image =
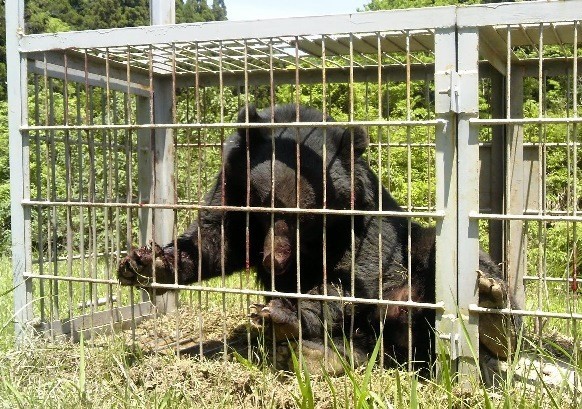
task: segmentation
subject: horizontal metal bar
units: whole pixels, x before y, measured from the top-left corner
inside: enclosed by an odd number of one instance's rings
[[[445,125],[446,121],[439,119],[433,120],[417,120],[419,121],[408,120],[378,121],[380,120],[367,121],[310,122],[266,123],[238,123],[234,122],[218,123],[209,123],[205,124],[201,123],[187,124],[172,123],[152,124],[111,124],[81,125],[60,125],[42,126],[38,125],[24,126],[20,128],[23,131],[55,131],[66,130],[71,131],[94,130],[128,130],[151,129],[176,129],[243,128],[264,128],[268,129],[285,127],[296,128],[308,128],[312,127],[321,128],[325,128],[337,126],[343,127],[370,126],[384,126],[388,127],[405,126],[430,126]]]
[[[547,277],[529,276],[524,276],[523,278],[524,280],[533,281],[555,282],[563,283],[565,284],[574,282],[574,278]],[[575,281],[578,283],[582,283],[582,278],[577,278]]]
[[[380,149],[385,147],[402,148],[435,148],[437,143],[419,143],[409,142],[411,143],[403,142],[398,142],[394,143],[390,142],[383,142],[379,143],[375,142],[372,142],[368,144],[369,148]]]
[[[492,308],[480,307],[472,303],[469,307],[469,312],[488,313],[492,314],[515,315],[526,316],[543,317],[552,318],[571,319],[582,320],[582,313],[562,313],[552,312],[537,310],[523,310],[506,308],[500,309]]]
[[[526,125],[529,124],[575,124],[582,123],[582,117],[569,117],[553,118],[548,117],[544,118],[506,118],[508,119],[498,118],[494,119],[488,118],[473,118],[469,119],[470,125],[518,125],[522,124]]]
[[[61,201],[44,201],[24,200],[20,203],[24,206],[59,207],[87,207],[118,208],[142,208],[165,209],[202,210],[228,211],[245,212],[276,213],[332,215],[345,215],[349,216],[354,215],[381,216],[434,218],[439,218],[444,217],[445,211],[422,212],[375,210],[325,209],[269,207],[235,206],[216,206],[210,205],[188,204],[183,205],[177,204],[128,203],[109,203]]]
[[[98,258],[109,257],[113,254],[117,254],[117,251],[112,251],[108,253],[103,252],[93,253],[77,254],[58,257],[55,258],[53,253],[50,257],[43,258],[41,261],[39,258],[32,259],[33,264],[60,262],[72,260],[90,260],[93,258]],[[125,250],[120,250],[119,255],[124,255],[128,252]]]
[[[271,74],[269,70],[247,72],[246,77],[244,72],[225,72],[220,76],[216,73],[202,72],[198,74],[198,85],[203,86],[218,86],[221,81],[223,86],[243,86],[246,82],[248,86],[271,84]],[[378,66],[353,67],[351,71],[349,67],[325,67],[325,83],[367,82],[372,83],[378,83]],[[299,74],[300,84],[323,84],[323,70],[319,68],[299,69],[273,69],[273,81],[274,86],[285,84],[295,84]],[[405,82],[407,78],[407,70],[406,65],[387,65],[382,65],[381,72],[382,81],[397,82]],[[429,63],[424,64],[416,63],[409,66],[410,81],[418,81],[431,80],[434,76],[434,65]],[[196,82],[195,73],[177,75],[176,82],[176,87],[192,87]]]
[[[533,1],[513,3],[502,3],[475,5],[457,8],[457,25],[460,27],[478,27],[496,25],[506,25],[535,24],[547,22],[570,22],[582,19],[582,1],[578,0],[552,2],[546,1]]]
[[[126,329],[131,327],[134,323],[138,324],[144,319],[154,316],[154,307],[152,303],[148,301],[122,307],[115,307],[109,310],[101,311],[93,311],[83,315],[64,320],[60,320],[49,322],[43,322],[33,326],[38,331],[49,331],[52,336],[72,335],[75,342],[79,341],[79,333],[83,331],[83,337],[86,341],[91,338],[92,334],[109,333],[115,329]]]
[[[80,309],[88,309],[92,307],[97,307],[105,305],[109,303],[116,303],[118,298],[114,295],[113,295],[109,297],[101,297],[94,301],[91,300],[77,303],[77,308]]]
[[[24,53],[57,49],[81,48],[99,48],[124,46],[137,46],[147,44],[218,41],[238,39],[268,38],[342,34],[347,33],[370,33],[392,31],[402,31],[405,37],[404,31],[423,30],[455,26],[456,15],[454,6],[383,11],[309,17],[293,17],[248,21],[229,21],[135,27],[119,29],[108,29],[25,35],[20,38],[19,50]]]
[[[536,215],[530,214],[510,214],[506,215],[496,214],[488,214],[473,212],[468,216],[473,219],[498,220],[508,220],[541,221],[561,221],[578,222],[582,222],[582,216],[555,215],[541,214]]]
[[[582,142],[524,142],[522,147],[531,147],[535,148],[544,147],[567,147],[571,148],[582,147]],[[493,144],[490,142],[479,142],[479,147],[485,147],[490,148]]]
[[[108,84],[111,90],[121,92],[128,92],[133,95],[148,97],[151,93],[139,84],[133,82],[129,83],[129,88],[127,82],[114,79],[107,80],[100,76],[90,73],[85,76],[85,72],[69,69],[66,72],[67,81],[85,84],[96,87],[106,88]],[[65,80],[65,73],[61,67],[50,64],[45,65],[37,61],[29,61],[28,68],[29,72],[53,78]]]
[[[127,66],[110,60],[108,69],[105,60],[88,55],[86,61],[84,55],[79,53],[51,52],[29,54],[28,67],[29,71],[44,76],[62,79],[66,76],[69,81],[105,88],[109,85],[110,89],[123,92],[129,92],[133,94],[147,97],[150,96],[150,83],[148,73],[131,66],[128,79]],[[66,70],[65,67],[65,56],[66,58]]]
[[[68,62],[67,75],[68,80],[81,83],[87,81],[89,85],[105,87],[107,80],[105,73],[105,60],[97,60],[95,56],[90,56],[86,74],[84,66],[80,66],[73,57],[78,54],[67,53]],[[342,83],[350,81],[376,83],[378,79],[378,66],[364,66],[354,67],[350,78],[350,67],[326,67],[325,83]],[[29,71],[39,74],[48,76],[60,79],[64,78],[64,70],[61,50],[50,52],[29,54]],[[233,86],[241,87],[245,84],[245,72],[223,72],[221,76],[216,72],[198,72],[199,86]],[[131,66],[130,75],[131,79],[129,93],[149,97],[149,77],[141,69]],[[571,70],[571,57],[543,59],[544,71],[547,75],[561,75]],[[384,65],[381,71],[382,81],[397,82],[406,82],[408,73],[405,65]],[[431,80],[434,76],[434,63],[416,63],[410,65],[410,81]],[[323,82],[323,72],[321,68],[302,68],[298,70],[301,84],[319,84]],[[109,72],[109,88],[127,93],[127,75],[120,70],[116,62],[116,69]],[[273,74],[273,85],[296,84],[297,69],[274,69]],[[247,72],[246,84],[250,86],[267,84],[271,83],[271,74],[269,70]],[[176,88],[194,87],[196,83],[196,73],[176,75]],[[526,67],[525,76],[538,76],[538,59],[523,60],[513,63]],[[491,68],[488,62],[480,61],[480,76],[486,77],[491,75]],[[154,77],[169,77],[172,75],[153,72]],[[45,64],[41,56],[46,54],[52,58]],[[60,60],[56,57],[60,54]]]
[[[70,282],[91,283],[98,284],[115,285],[119,285],[119,281],[112,279],[103,279],[88,277],[59,276],[57,275],[44,274],[40,274],[29,272],[24,272],[23,276],[26,278],[63,281]]]
[[[152,283],[147,287],[152,289],[179,290],[209,292],[229,294],[235,294],[252,295],[270,297],[280,297],[298,299],[304,299],[320,301],[336,301],[350,303],[381,305],[390,305],[414,308],[419,308],[440,310],[444,307],[442,302],[432,303],[424,303],[412,301],[400,301],[342,296],[338,296],[303,293],[286,293],[275,291],[246,289],[242,288],[219,287],[194,284],[183,285],[179,284],[170,284]],[[57,276],[53,275],[37,274],[26,272],[24,277],[39,279],[76,282],[80,281],[93,283],[119,285],[119,281],[111,280],[88,278],[81,278],[66,276]]]

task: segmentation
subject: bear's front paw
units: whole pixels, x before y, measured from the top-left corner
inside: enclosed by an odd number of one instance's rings
[[[516,320],[512,317],[501,314],[493,313],[485,313],[479,315],[479,326],[480,342],[492,356],[501,359],[507,359],[515,349],[516,345],[517,335]],[[479,307],[504,309],[510,306],[508,301],[509,297],[507,284],[501,279],[490,275],[478,270]]]
[[[282,299],[273,299],[267,304],[254,304],[250,306],[251,311],[249,315],[252,325],[260,329],[265,330],[272,327],[273,329],[272,334],[276,341],[292,339],[297,339],[299,335],[299,323],[296,311],[288,300]],[[265,331],[267,335],[271,335],[269,331]]]
[[[170,264],[166,259],[162,248],[155,243],[152,249],[146,246],[131,250],[119,263],[117,274],[118,279],[121,285],[145,287],[152,284],[154,275],[156,283],[171,283],[174,281],[172,271]],[[158,293],[164,292],[159,290]]]

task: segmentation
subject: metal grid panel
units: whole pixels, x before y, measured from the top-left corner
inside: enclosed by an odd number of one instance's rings
[[[117,287],[116,265],[131,245],[155,241],[176,242],[178,235],[204,211],[245,211],[247,231],[252,214],[289,214],[298,220],[297,241],[302,240],[300,218],[344,216],[351,220],[351,247],[355,244],[353,222],[360,216],[383,218],[395,216],[408,218],[408,241],[410,249],[412,220],[438,224],[436,302],[415,302],[409,289],[406,299],[381,299],[371,299],[355,296],[353,274],[350,295],[306,294],[303,288],[285,295],[300,302],[318,300],[408,308],[408,339],[412,339],[410,307],[437,310],[439,331],[451,341],[451,355],[470,359],[466,346],[456,351],[455,338],[462,330],[452,327],[458,302],[462,316],[469,319],[469,332],[476,338],[476,312],[500,312],[475,306],[474,278],[461,276],[476,265],[478,246],[477,221],[489,220],[489,250],[498,246],[517,295],[522,279],[536,283],[537,300],[527,299],[526,309],[501,312],[536,317],[536,329],[541,333],[544,318],[566,318],[566,331],[575,336],[580,306],[574,293],[577,275],[578,206],[578,63],[579,23],[556,5],[538,5],[531,19],[471,23],[479,7],[463,9],[443,8],[247,23],[225,23],[219,35],[210,24],[28,36],[9,42],[14,56],[17,44],[29,62],[21,61],[22,80],[18,80],[12,63],[11,78],[26,96],[26,64],[34,102],[30,116],[22,104],[21,120],[11,115],[11,141],[28,141],[10,148],[24,153],[23,162],[11,164],[17,171],[13,199],[13,226],[26,232],[15,237],[16,282],[23,271],[34,288],[24,289],[17,302],[35,311],[22,311],[22,323],[38,316],[41,327],[70,334],[123,320],[134,326],[140,316],[150,314],[150,303],[139,303],[141,293]],[[202,198],[222,168],[225,139],[239,127],[248,128],[248,118],[239,122],[237,112],[251,102],[262,108],[282,102],[309,104],[333,115],[341,127],[363,126],[371,137],[367,161],[405,210],[399,213],[377,209],[356,209],[353,200],[343,209],[264,206],[238,205],[207,204]],[[180,301],[194,310],[199,322],[185,344],[203,353],[209,313],[223,317],[219,349],[226,355],[230,334],[227,317],[245,315],[249,305],[264,296],[279,297],[273,272],[269,288],[255,287],[248,253],[250,237],[247,232],[247,265],[241,274],[227,278],[225,268],[212,282],[197,280],[192,284],[153,284],[154,289],[181,289]],[[489,183],[496,183],[487,206],[479,205],[477,182],[464,186],[456,180],[456,165],[477,176],[479,147],[489,149],[489,162],[494,163],[499,127],[507,128],[505,174],[501,182],[492,175]],[[454,16],[458,12],[464,47],[476,47],[493,68],[480,63],[484,89],[491,89],[490,119],[477,119],[476,56],[467,56],[454,71]],[[568,255],[564,278],[547,273],[547,242],[551,223],[566,223]],[[547,175],[552,150],[560,151],[567,157],[566,199],[550,207],[545,196],[553,188]],[[547,106],[548,79],[566,63],[568,117],[555,117]],[[537,69],[539,114],[521,120],[523,77]],[[530,154],[532,167],[529,173],[538,200],[515,199],[513,190],[529,186],[520,175],[522,157]],[[290,121],[286,126],[297,131],[310,127],[327,134],[333,125],[325,122],[301,123]],[[571,286],[564,307],[547,304],[555,296],[543,288],[554,285],[561,291]],[[525,274],[526,237],[535,244],[536,264]],[[459,114],[459,151],[451,144],[455,112]],[[555,124],[568,138],[548,141],[548,129]],[[176,160],[171,162],[172,176],[156,166],[162,159],[171,159],[175,148]],[[507,76],[504,99],[499,101],[499,79],[494,69]],[[544,9],[558,22],[538,23],[535,14]],[[449,235],[458,236],[459,248],[447,246]],[[451,270],[460,272],[458,282],[443,275]],[[323,254],[327,253],[325,232],[321,241]],[[182,340],[176,335],[172,341],[179,350]],[[408,343],[408,363],[412,362],[413,350]],[[309,274],[297,269],[298,288],[303,274]],[[439,21],[439,26],[426,26],[425,21]],[[350,272],[356,274],[353,253]],[[155,144],[163,138],[172,146]],[[313,34],[313,27],[321,27],[320,34]],[[504,100],[508,110],[498,110]],[[123,308],[127,304],[143,308]]]
[[[76,336],[74,325],[87,325],[72,317],[86,312],[89,322],[115,305],[138,302],[140,294],[115,287],[115,267],[130,244],[152,242],[158,229],[170,229],[170,241],[203,211],[225,209],[298,216],[297,240],[302,239],[299,221],[304,215],[343,216],[350,218],[395,215],[437,220],[445,213],[435,208],[434,161],[436,119],[431,98],[434,29],[373,32],[161,44],[137,46],[57,50],[29,53],[35,89],[34,118],[20,129],[31,134],[34,148],[30,158],[36,172],[31,179],[31,195],[22,202],[33,209],[32,224],[35,261],[26,275],[39,281],[35,288],[41,301],[34,306],[42,324],[57,333],[70,331]],[[355,208],[353,203],[346,209],[267,206],[217,206],[202,199],[220,169],[225,139],[241,124],[235,117],[240,108],[251,102],[262,108],[272,105],[276,94],[277,102],[306,103],[306,99],[335,116],[339,126],[362,125],[371,136],[368,160],[405,205],[404,212]],[[255,288],[248,267],[239,278],[229,280],[224,271],[214,282],[198,281],[193,284],[156,284],[154,288],[186,290],[180,300],[198,311],[202,321],[193,339],[199,339],[198,350],[205,350],[203,310],[215,310],[225,316],[233,302],[241,314],[257,296],[279,296],[278,288]],[[289,299],[338,301],[344,303],[398,305],[440,309],[442,304],[409,300],[369,299],[354,294],[353,264],[350,295],[306,294],[307,288],[286,295]],[[158,153],[147,152],[159,138],[159,134],[172,133],[177,156],[171,180],[153,169],[151,179],[144,182]],[[315,126],[325,134],[332,123],[288,123],[296,129]],[[156,196],[155,186],[175,185],[175,196]],[[408,103],[402,107],[389,93],[403,94]],[[333,101],[342,92],[347,98],[343,109]],[[222,337],[225,349],[229,329],[224,326]],[[424,178],[415,182],[413,175],[420,172]],[[250,78],[257,73],[264,75],[251,83]],[[355,100],[354,93],[365,96],[365,100]],[[422,98],[413,103],[412,92]],[[298,284],[304,273],[297,269]],[[409,363],[414,353],[409,346]],[[157,211],[170,211],[167,217]],[[420,163],[412,158],[425,157]],[[270,84],[260,81],[270,77]],[[167,223],[175,217],[175,225]]]
[[[571,8],[572,15],[557,22],[541,20],[535,23],[517,22],[480,28],[481,53],[496,69],[483,74],[482,84],[488,104],[481,109],[480,117],[469,120],[480,131],[479,142],[484,158],[498,164],[499,173],[485,176],[481,183],[488,183],[496,200],[469,215],[472,220],[480,220],[481,228],[490,228],[489,244],[497,254],[521,307],[510,312],[525,317],[525,334],[536,334],[539,347],[550,333],[565,336],[576,346],[580,340],[580,282],[579,274],[580,218],[579,214],[580,168],[578,153],[580,140],[580,73],[580,13]],[[470,310],[482,312],[488,310],[472,305]],[[500,81],[500,73],[504,75],[504,83]],[[578,358],[575,353],[573,359],[575,365]]]

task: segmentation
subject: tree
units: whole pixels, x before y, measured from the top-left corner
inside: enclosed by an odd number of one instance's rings
[[[84,17],[79,25],[79,29],[91,29],[121,27],[142,26],[149,24],[149,0],[102,0],[98,1],[88,0],[78,0],[80,4],[80,9]]]
[[[211,8],[209,6],[207,0],[186,0],[181,8],[181,15],[179,15],[177,9],[176,20],[179,23],[209,21],[218,21],[226,19],[226,8],[223,0],[214,0]]]
[[[77,28],[81,22],[82,18],[78,12],[78,1],[40,0],[33,0],[25,3],[26,6],[25,11],[26,33],[35,33],[65,31],[69,31]]]
[[[149,25],[149,0],[26,0],[25,5],[26,34],[120,27]],[[0,254],[9,251],[10,233],[9,167],[7,120],[6,67],[6,41],[5,8],[6,0],[0,0],[0,33],[0,182]],[[222,20],[226,19],[226,8],[223,0],[214,0],[211,7],[203,0],[176,0],[176,14],[177,22],[190,22]]]
[[[227,12],[226,7],[224,3],[224,0],[213,0],[212,9],[215,21],[219,21],[226,20],[227,18]]]
[[[385,10],[407,8],[413,7],[418,8],[422,7],[437,6],[454,5],[463,4],[467,5],[471,4],[490,3],[496,3],[509,1],[513,0],[416,0],[412,1],[406,0],[371,0],[369,3],[364,5],[364,10],[369,11]]]

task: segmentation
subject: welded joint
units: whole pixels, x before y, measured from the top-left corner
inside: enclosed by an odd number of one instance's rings
[[[440,323],[439,326],[438,338],[442,341],[447,343],[449,347],[442,350],[448,352],[449,359],[455,361],[460,355],[460,351],[459,334],[460,334],[457,315],[449,313],[450,314],[443,314],[438,321]]]
[[[439,334],[439,338],[444,341],[448,341],[449,349],[449,356],[450,360],[457,360],[460,354],[459,351],[459,333],[445,333],[443,334]]]

